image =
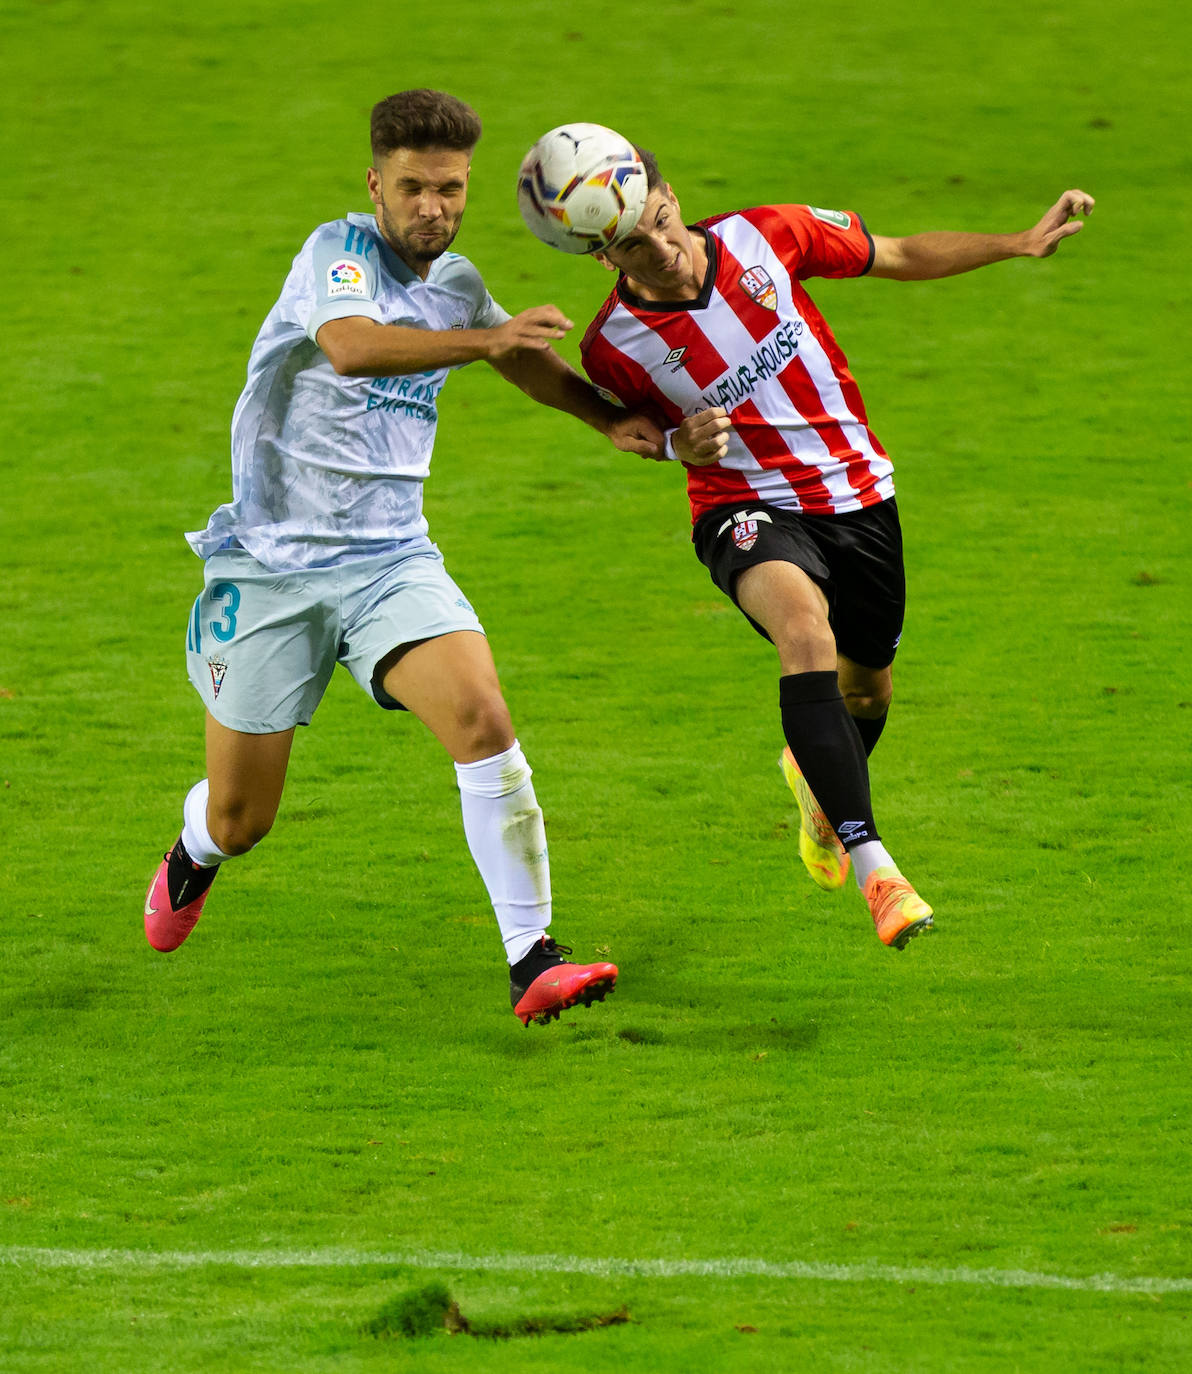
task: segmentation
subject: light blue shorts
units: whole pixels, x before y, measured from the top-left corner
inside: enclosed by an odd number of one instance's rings
[[[205,587],[192,608],[186,641],[189,678],[214,718],[228,728],[252,734],[273,733],[309,723],[338,661],[345,666],[361,687],[386,709],[402,709],[373,678],[378,662],[397,647],[458,631],[484,632],[475,612],[445,569],[441,555],[433,548],[394,560],[392,556],[357,560],[338,566],[283,573],[271,572],[243,550],[221,550],[206,560]]]

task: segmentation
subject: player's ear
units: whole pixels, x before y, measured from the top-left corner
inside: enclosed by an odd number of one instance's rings
[[[619,270],[609,259],[605,253],[601,252],[596,252],[592,254],[593,259],[601,264],[608,271],[616,272]]]
[[[382,202],[380,173],[373,167],[369,167],[367,171],[367,183],[368,193],[373,204],[379,207]]]

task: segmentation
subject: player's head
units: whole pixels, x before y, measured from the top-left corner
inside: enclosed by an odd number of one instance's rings
[[[376,209],[378,224],[386,240],[412,269],[425,277],[431,263],[449,247],[459,229],[465,207],[472,152],[481,136],[481,122],[473,110],[459,99],[444,92],[416,89],[392,95],[374,105],[370,127],[373,164],[368,173],[368,191]]]
[[[647,172],[647,200],[634,229],[616,244],[592,255],[607,268],[625,275],[632,290],[649,298],[674,299],[695,281],[696,262],[692,235],[683,222],[679,204],[670,185],[663,179],[653,152],[638,146],[637,151]]]
[[[482,127],[478,116],[468,105],[448,93],[426,89],[415,89],[397,93],[378,102],[372,109],[370,128],[374,164],[399,149],[422,151],[434,148],[448,149],[471,154],[481,137]]]

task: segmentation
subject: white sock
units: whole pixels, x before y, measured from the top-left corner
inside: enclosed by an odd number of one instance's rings
[[[488,759],[455,766],[460,793],[464,827],[469,848],[489,894],[510,964],[517,963],[544,934],[551,920],[551,897],[549,863],[543,818],[531,782],[532,773],[516,739],[509,749]]]
[[[880,841],[867,841],[848,850],[858,885],[863,891],[865,883],[874,870],[880,867],[893,867],[897,872],[897,866],[893,859]]]
[[[212,867],[227,861],[232,857],[224,853],[214,844],[207,827],[206,814],[209,792],[209,781],[205,777],[191,789],[184,802],[184,824],[182,832],[183,845],[193,862],[201,867]]]

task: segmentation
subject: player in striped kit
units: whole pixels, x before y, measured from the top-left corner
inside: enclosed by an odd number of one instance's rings
[[[898,948],[933,924],[933,915],[881,842],[871,803],[867,759],[884,728],[892,693],[891,668],[902,629],[906,585],[891,462],[869,425],[861,394],[831,330],[801,284],[808,277],[878,276],[906,280],[937,279],[1017,256],[1048,257],[1092,209],[1094,200],[1081,190],[1067,190],[1032,229],[1016,234],[929,233],[900,238],[871,235],[857,214],[793,204],[751,208],[688,226],[652,155],[640,149],[650,179],[648,201],[632,233],[596,257],[620,279],[581,344],[590,379],[629,407],[652,405],[667,418],[666,456],[687,468],[695,550],[717,584],[779,652],[781,719],[787,746],[779,763],[801,809],[800,853],[813,879],[826,890],[842,888],[851,865],[883,943]]]

